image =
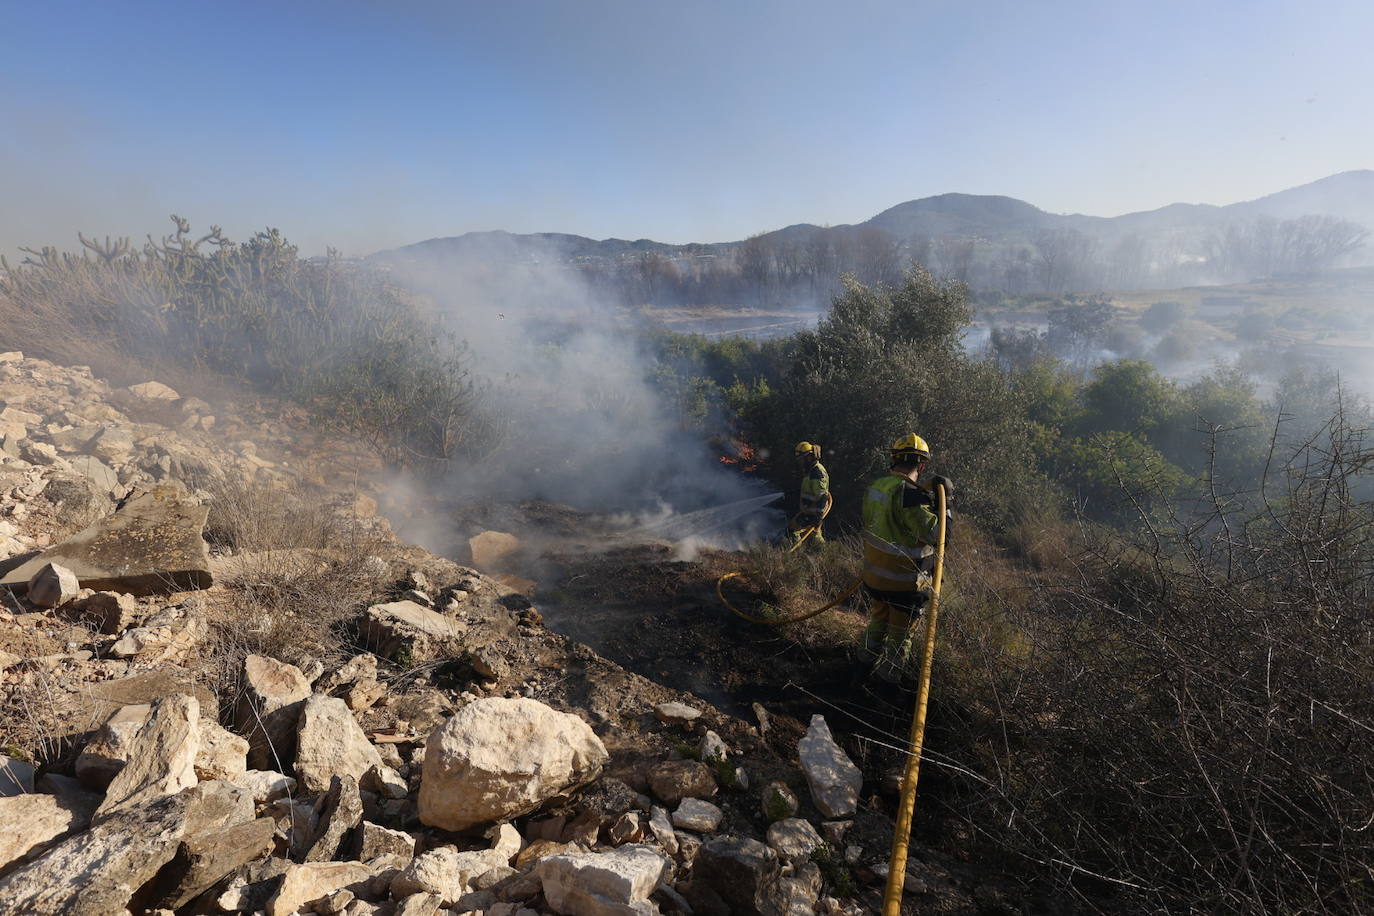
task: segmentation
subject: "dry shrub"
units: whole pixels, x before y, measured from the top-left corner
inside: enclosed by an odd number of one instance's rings
[[[823,545],[812,546],[809,541],[790,553],[785,546],[763,543],[752,545],[746,553],[742,569],[746,577],[739,585],[766,602],[764,612],[780,618],[798,615],[828,602],[849,588],[860,577],[862,552],[859,540],[851,535],[828,539]],[[741,608],[750,613],[760,613],[757,609]]]
[[[232,693],[236,689],[243,658],[251,654],[267,656],[306,668],[315,660],[328,667],[342,662],[355,653],[349,638],[350,624],[386,589],[389,568],[373,554],[332,550],[279,550],[247,555],[241,565],[221,583],[226,591],[211,609],[212,653],[217,668],[212,678],[222,694]]]
[[[1007,622],[1025,636],[1026,645],[969,630],[952,597],[941,649],[948,661],[939,689],[948,697],[933,746],[957,757],[946,791],[930,796],[975,836],[1027,866],[1021,873],[1094,910],[1117,912],[1353,913],[1374,911],[1374,742],[1374,612],[1374,511],[1358,494],[1374,457],[1338,417],[1319,439],[1304,443],[1287,463],[1275,459],[1260,491],[1219,494],[1199,511],[1173,520],[1142,516],[1135,544],[1085,537],[1077,557],[1023,584],[990,582],[982,604],[1001,603]]]
[[[207,539],[235,549],[235,555],[225,559],[221,593],[211,610],[215,686],[224,694],[236,692],[243,659],[248,654],[265,655],[303,667],[314,661],[327,665],[339,663],[354,653],[349,639],[350,624],[387,589],[392,572],[385,558],[395,546],[297,494],[223,476],[207,485],[212,499]]]
[[[196,483],[199,490],[208,496],[209,512],[204,536],[212,546],[234,552],[251,551],[269,551],[300,548],[324,548],[336,545],[339,537],[339,520],[334,512],[319,500],[308,500],[291,491],[257,484],[239,475],[220,474]]]
[[[62,758],[69,749],[70,741],[56,737],[60,732],[57,710],[61,708],[60,698],[63,694],[56,673],[38,670],[30,674],[22,686],[16,685],[5,691],[0,709],[0,754],[39,764]]]

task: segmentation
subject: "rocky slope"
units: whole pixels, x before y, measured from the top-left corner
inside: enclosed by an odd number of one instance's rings
[[[766,710],[748,723],[621,668],[549,629],[529,599],[483,574],[397,542],[357,478],[336,471],[366,465],[360,450],[274,421],[184,398],[154,382],[117,390],[83,372],[4,353],[0,359],[0,591],[0,825],[0,914],[233,913],[431,916],[438,914],[861,913],[877,909],[891,823],[819,714],[799,741],[771,741]],[[927,849],[911,859],[906,910],[944,912],[1009,912],[1004,893]],[[236,493],[261,491],[281,502],[305,492],[322,511],[313,543],[257,550],[224,504]],[[338,463],[301,465],[307,449]]]

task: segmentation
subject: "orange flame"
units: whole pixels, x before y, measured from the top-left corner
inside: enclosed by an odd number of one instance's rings
[[[757,470],[759,466],[759,461],[754,447],[748,443],[741,440],[735,440],[732,444],[736,456],[722,455],[719,459],[721,463],[737,466],[741,471],[750,472]]]

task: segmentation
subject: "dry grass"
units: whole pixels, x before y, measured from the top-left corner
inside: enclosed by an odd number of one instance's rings
[[[348,627],[368,605],[385,593],[393,575],[385,558],[395,547],[298,494],[222,477],[208,485],[212,500],[206,539],[235,550],[235,555],[222,563],[221,587],[211,609],[211,651],[214,686],[223,697],[236,694],[244,656],[257,653],[303,667],[316,660],[326,666],[343,661],[353,653]]]
[[[195,487],[208,496],[210,509],[204,536],[212,547],[231,552],[253,552],[300,549],[320,549],[339,546],[341,521],[330,508],[318,500],[307,499],[295,492],[254,483],[240,476],[225,474],[194,482]]]

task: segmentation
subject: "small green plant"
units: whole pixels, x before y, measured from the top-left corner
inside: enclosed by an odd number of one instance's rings
[[[733,791],[742,788],[739,779],[736,765],[730,762],[724,756],[715,756],[704,761],[711,767],[717,784],[722,788]]]
[[[812,851],[810,858],[819,868],[823,879],[831,889],[834,896],[845,898],[854,898],[858,892],[858,885],[852,870],[827,844],[823,843]]]
[[[697,747],[688,741],[679,739],[673,742],[673,748],[683,759],[698,760],[700,755]]]

